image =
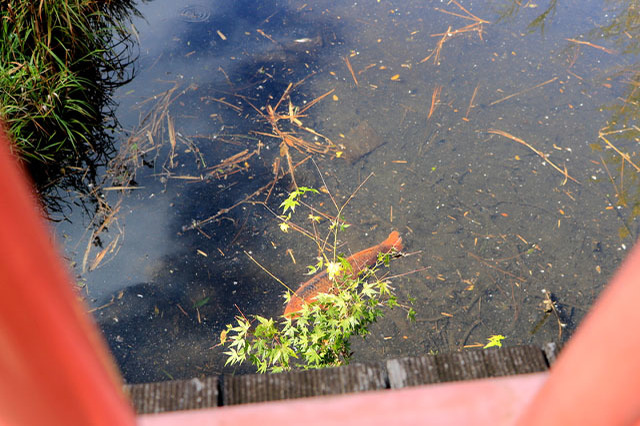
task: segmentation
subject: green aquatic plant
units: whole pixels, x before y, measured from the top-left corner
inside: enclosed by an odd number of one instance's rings
[[[373,278],[377,268],[373,267],[355,279],[342,275],[336,280],[338,290],[337,294],[320,293],[312,303],[305,304],[297,317],[282,317],[276,320],[258,315],[252,316],[252,320],[244,316],[236,316],[236,324],[227,326],[221,337],[221,342],[228,345],[226,364],[236,364],[248,361],[257,367],[258,372],[276,372],[289,370],[294,367],[311,368],[319,368],[347,364],[351,357],[350,341],[352,336],[366,336],[369,332],[369,326],[383,315],[382,305],[393,307],[398,305],[388,281]]]
[[[320,293],[312,300],[302,304],[301,310],[292,315],[283,315],[276,319],[255,315],[247,317],[243,314],[236,317],[234,324],[229,324],[221,334],[221,344],[227,346],[225,366],[249,362],[255,366],[260,373],[286,371],[295,368],[320,368],[348,364],[352,356],[350,341],[353,336],[366,336],[369,332],[369,326],[384,315],[384,307],[392,308],[400,305],[388,280],[379,276],[382,268],[388,267],[390,260],[396,253],[379,253],[376,264],[354,275],[348,259],[336,254],[334,249],[333,257],[321,256],[316,264],[309,267],[310,273],[325,270],[333,286],[332,292]],[[290,223],[292,211],[301,203],[300,197],[306,193],[318,191],[307,188],[297,188],[281,205],[286,216],[281,216],[282,223]],[[337,218],[329,222],[330,234],[337,242],[337,235],[348,225],[340,218],[343,207],[339,208]],[[290,290],[285,293],[285,300],[288,304],[294,296]],[[415,312],[406,306],[408,319],[413,319]],[[323,245],[316,234],[312,234],[319,247]],[[311,214],[309,218],[315,226],[316,216]]]
[[[292,213],[295,212],[295,208],[300,204],[300,198],[305,194],[309,192],[314,193],[319,193],[316,189],[305,187],[298,187],[290,193],[288,197],[282,202],[280,206],[283,210],[283,214],[286,214],[289,209]]]

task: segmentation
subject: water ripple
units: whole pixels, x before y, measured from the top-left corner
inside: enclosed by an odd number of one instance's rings
[[[182,20],[186,22],[191,22],[195,23],[200,22],[205,22],[209,19],[211,12],[209,8],[203,5],[196,4],[192,5],[188,5],[180,9],[179,15]]]

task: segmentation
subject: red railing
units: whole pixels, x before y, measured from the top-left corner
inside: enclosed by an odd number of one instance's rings
[[[105,344],[81,303],[73,292],[70,278],[52,243],[52,239],[27,179],[10,152],[10,146],[6,136],[0,129],[0,403],[0,424],[15,425],[135,425],[135,415],[121,392],[120,378]]]

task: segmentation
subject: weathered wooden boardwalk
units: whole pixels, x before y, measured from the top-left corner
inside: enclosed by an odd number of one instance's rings
[[[544,350],[534,346],[518,346],[417,357],[398,358],[375,364],[354,364],[342,367],[271,374],[213,376],[209,377],[141,384],[126,385],[125,389],[129,394],[138,414],[146,414],[240,404],[388,389],[397,389],[411,386],[539,372],[547,370],[555,357],[555,349],[548,345]]]

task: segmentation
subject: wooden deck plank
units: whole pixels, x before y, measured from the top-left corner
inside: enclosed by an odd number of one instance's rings
[[[272,374],[230,375],[153,383],[128,385],[124,388],[129,394],[138,414],[142,414],[215,407],[219,405],[232,405],[360,392],[385,389],[397,389],[422,385],[540,372],[548,369],[548,356],[555,357],[555,352],[531,346],[501,348],[394,359],[378,364],[354,364],[342,367]]]
[[[435,356],[425,356],[423,357],[408,357],[388,360],[386,363],[388,373],[390,388],[396,389],[440,382]]]
[[[246,375],[233,376],[229,375],[224,377],[223,405],[230,405],[327,395],[332,395],[381,389],[387,388],[386,370],[381,366],[375,365],[354,364],[342,367],[317,370],[295,371],[285,373]]]
[[[196,378],[185,380],[176,380],[161,382],[128,385],[124,386],[125,393],[129,395],[137,414],[147,414],[214,407],[219,405],[219,388],[220,378],[216,376],[201,378]]]

